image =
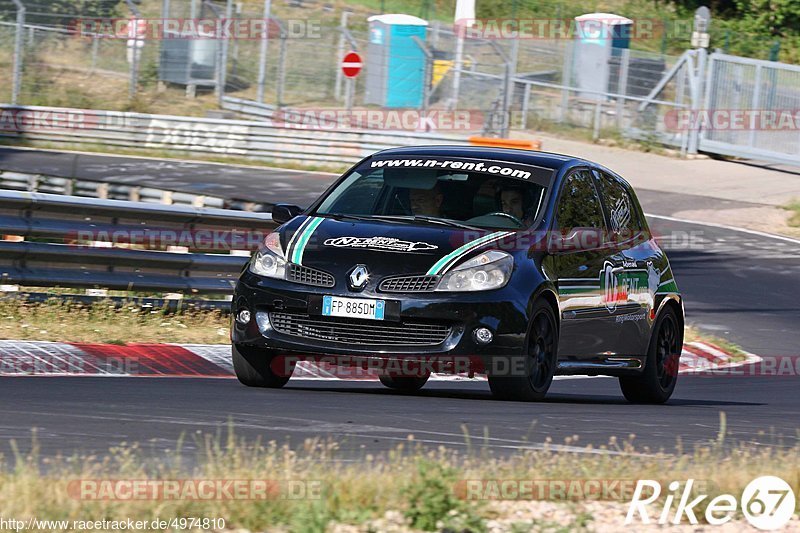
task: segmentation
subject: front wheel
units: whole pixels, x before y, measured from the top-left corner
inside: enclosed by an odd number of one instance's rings
[[[679,360],[682,350],[683,336],[676,313],[672,308],[668,307],[662,311],[656,322],[648,351],[645,367],[639,376],[624,376],[619,379],[622,392],[627,400],[634,403],[643,403],[660,404],[666,402],[671,396],[677,383]]]
[[[236,377],[242,384],[252,387],[281,388],[288,382],[294,369],[294,365],[286,358],[276,359],[276,355],[268,349],[253,346],[232,344],[232,359]],[[287,360],[285,364],[281,364],[283,359]]]
[[[558,326],[553,309],[547,302],[540,300],[534,306],[531,319],[526,352],[523,365],[510,364],[502,371],[493,370],[488,376],[489,385],[493,395],[501,399],[524,401],[539,401],[544,399],[553,379],[557,365],[558,335]]]

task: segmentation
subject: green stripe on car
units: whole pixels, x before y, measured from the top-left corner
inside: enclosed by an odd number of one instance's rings
[[[510,234],[512,232],[504,232],[500,231],[487,235],[465,244],[438,260],[429,270],[426,275],[437,275],[441,273],[445,265],[449,262],[488,242]]]
[[[296,264],[302,264],[302,259],[305,248],[312,235],[316,229],[324,220],[324,218],[317,217],[313,217],[313,219],[306,227],[298,238],[292,254],[291,261]]]

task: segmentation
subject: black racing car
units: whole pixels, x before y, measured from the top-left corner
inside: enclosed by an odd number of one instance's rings
[[[396,148],[379,152],[357,163],[307,209],[281,204],[274,206],[271,216],[282,225],[267,237],[240,276],[232,305],[232,357],[238,379],[248,386],[281,387],[287,382],[298,359],[324,356],[335,365],[358,365],[375,361],[382,383],[394,389],[415,390],[423,386],[433,370],[487,374],[491,391],[500,398],[542,400],[556,374],[618,375],[624,397],[633,402],[665,402],[674,390],[683,340],[684,308],[667,258],[649,231],[644,215],[630,185],[610,170],[586,160],[554,154],[496,148],[437,146]],[[409,367],[391,364],[413,362],[416,372],[406,372]]]

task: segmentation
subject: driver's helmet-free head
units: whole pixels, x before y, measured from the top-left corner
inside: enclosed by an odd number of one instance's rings
[[[497,201],[501,211],[505,213],[513,216],[519,220],[522,221],[530,217],[530,212],[532,208],[532,200],[529,196],[528,192],[522,187],[503,187],[498,190],[497,197]]]

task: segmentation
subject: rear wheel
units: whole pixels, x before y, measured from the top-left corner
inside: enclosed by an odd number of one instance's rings
[[[683,336],[681,331],[676,313],[671,307],[667,307],[661,313],[656,322],[651,340],[645,365],[641,375],[620,377],[620,384],[624,397],[631,402],[660,404],[666,402],[673,393],[677,380],[679,360],[682,349]]]
[[[396,390],[409,392],[419,390],[425,385],[431,375],[428,373],[420,376],[402,376],[380,375],[379,378],[382,384],[387,387]]]
[[[287,360],[285,364],[276,359],[276,355],[268,349],[252,346],[232,344],[232,357],[234,369],[238,380],[246,386],[255,387],[280,388],[288,382],[294,369],[294,365]]]
[[[546,301],[541,300],[534,305],[528,338],[527,351],[524,361],[524,375],[510,376],[502,374],[512,373],[517,365],[511,364],[501,373],[496,370],[489,373],[488,379],[491,391],[497,398],[522,401],[539,401],[544,399],[553,379],[557,364],[558,336],[558,328],[556,319],[553,309]]]

